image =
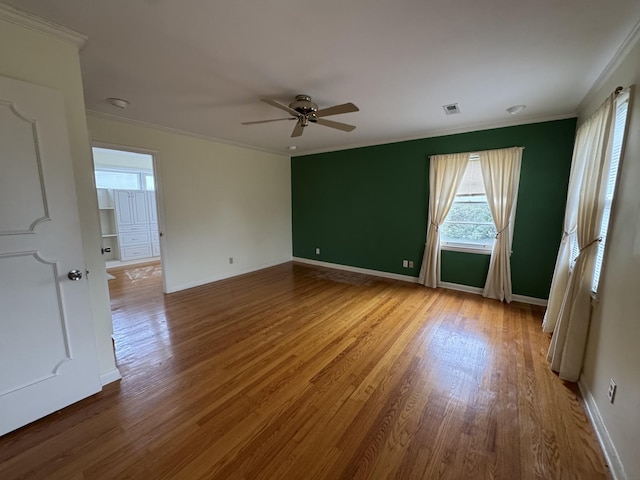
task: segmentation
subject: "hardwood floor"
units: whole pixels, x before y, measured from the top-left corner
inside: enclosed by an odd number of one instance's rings
[[[150,264],[111,270],[117,279],[110,281],[118,366],[124,378],[100,393],[0,439],[0,479],[50,479],[352,479],[609,479],[602,455],[576,389],[563,383],[549,369],[544,357],[550,340],[541,331],[542,308],[519,304],[508,305],[473,295],[291,263],[169,295],[162,295],[160,265]]]

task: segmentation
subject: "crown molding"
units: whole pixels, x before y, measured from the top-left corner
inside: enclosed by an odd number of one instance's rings
[[[131,119],[98,111],[87,109],[86,113],[91,116],[142,127],[149,128],[169,133],[198,139],[218,143],[262,152],[277,155],[283,157],[289,158],[290,154],[258,147],[251,145],[235,142],[214,137],[173,128],[138,120]]]
[[[362,148],[425,139],[458,134],[516,126],[568,119],[577,117],[577,113],[572,112],[567,114],[557,115],[532,117],[489,123],[470,124],[465,126],[454,128],[426,131],[421,134],[407,137],[402,137],[379,141],[364,142],[337,147],[331,147],[309,150],[309,151],[292,154],[291,157],[310,155]]]
[[[73,45],[80,50],[83,46],[89,37],[27,12],[2,3],[0,3],[0,19],[38,32],[63,41]]]
[[[294,154],[263,148],[210,136],[173,128],[138,120],[131,119],[112,114],[87,109],[86,113],[91,116],[157,130],[165,132],[218,143],[262,152],[290,158],[301,156],[332,152],[411,141],[463,133],[473,132],[492,129],[546,122],[578,117],[576,113],[551,116],[545,116],[498,122],[470,125],[453,129],[435,130],[413,136],[374,141],[335,147],[320,148]]]
[[[602,88],[614,72],[621,64],[627,56],[640,40],[640,21],[638,21],[625,40],[618,49],[612,58],[600,74],[579,105],[577,111],[582,112],[586,108],[587,104],[594,94],[601,88]]]

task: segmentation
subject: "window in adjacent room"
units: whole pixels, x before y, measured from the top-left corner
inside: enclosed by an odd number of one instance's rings
[[[97,188],[118,189],[140,189],[140,173],[135,171],[121,170],[112,168],[108,169],[104,168],[96,167],[95,172],[96,186]]]
[[[144,189],[147,190],[151,191],[155,190],[155,183],[153,173],[143,173],[144,185]]]
[[[443,223],[440,227],[441,248],[445,250],[458,250],[490,254],[496,234],[496,229],[487,200],[482,175],[479,157],[475,155],[471,155],[453,204]]]
[[[140,190],[155,190],[154,176],[153,171],[153,158],[150,154],[108,149],[97,147],[92,148],[94,158],[96,187],[107,189]]]

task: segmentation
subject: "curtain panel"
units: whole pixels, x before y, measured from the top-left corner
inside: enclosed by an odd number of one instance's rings
[[[579,128],[576,135],[567,195],[562,237],[554,270],[547,306],[543,320],[543,331],[550,334],[554,331],[562,306],[569,280],[571,256],[571,237],[576,235],[577,225],[578,206],[581,186],[587,161],[587,157],[585,153],[586,140],[591,131],[587,128]]]
[[[565,220],[565,233],[568,238],[574,229],[580,251],[571,270],[568,259],[569,241],[564,241],[561,245],[552,283],[552,289],[543,327],[546,331],[554,330],[547,358],[551,363],[551,370],[558,372],[562,379],[576,382],[580,376],[591,314],[591,292],[600,221],[603,209],[605,169],[609,162],[614,112],[614,94],[599,107],[599,108],[577,131]]]
[[[485,151],[479,153],[483,180],[488,203],[495,225],[497,233],[493,246],[488,274],[482,296],[510,303],[512,298],[511,268],[510,263],[512,236],[512,222],[514,221],[515,205],[518,193],[523,147],[514,147],[505,149]]]
[[[429,199],[426,244],[418,282],[430,288],[436,288],[440,277],[440,242],[439,227],[446,217],[452,205],[469,160],[469,153],[459,153],[455,154],[435,155],[430,157],[429,180]]]

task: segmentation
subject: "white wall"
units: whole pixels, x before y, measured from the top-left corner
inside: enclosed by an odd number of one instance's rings
[[[581,385],[595,405],[596,415],[600,417],[623,466],[628,479],[640,479],[640,196],[637,191],[640,184],[640,98],[640,88],[635,88],[635,97],[632,101],[626,140],[626,149],[623,155],[618,187],[599,289],[599,302],[593,312]],[[589,116],[617,86],[640,85],[640,42],[633,49],[600,89],[588,97],[586,108],[581,112],[580,121]],[[614,378],[618,386],[614,405],[609,403],[607,393],[610,378]]]
[[[94,188],[93,166],[88,138],[78,50],[76,46],[43,33],[0,19],[0,75],[52,88],[62,93],[64,99],[81,225],[86,268],[93,273],[88,276],[92,312],[87,312],[87,317],[93,320],[101,374],[113,377],[115,365],[111,339],[112,327],[107,284],[100,250],[101,244],[96,195]]]
[[[102,117],[89,115],[87,119],[92,141],[156,151],[156,171],[164,216],[163,258],[167,290],[172,292],[291,260],[292,242],[291,228],[290,161],[289,156],[272,154]],[[233,256],[233,264],[228,263]]]

